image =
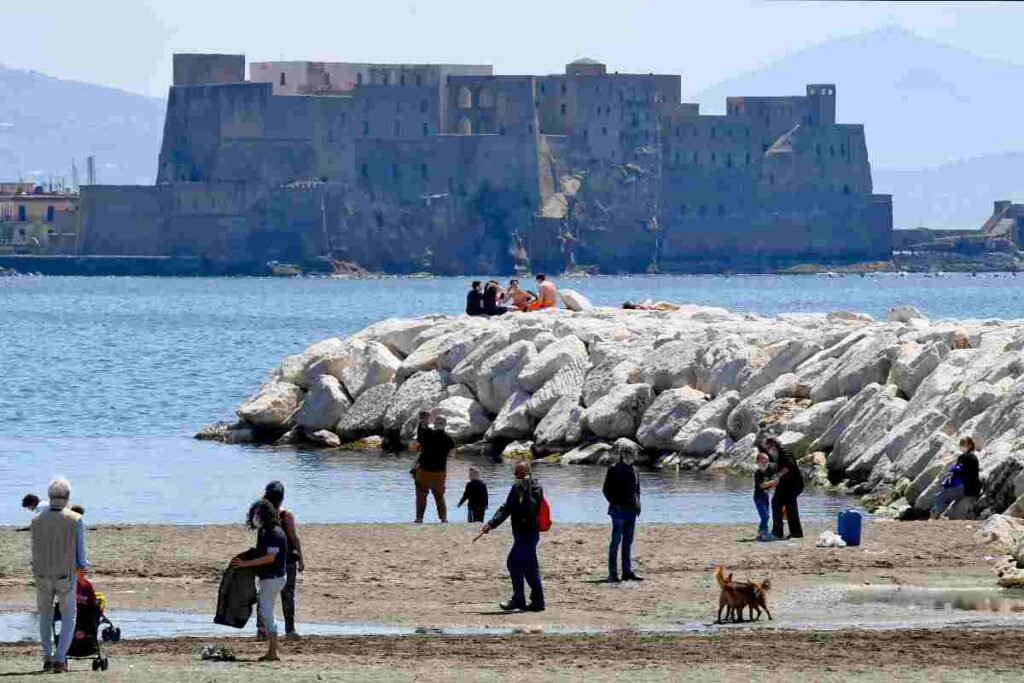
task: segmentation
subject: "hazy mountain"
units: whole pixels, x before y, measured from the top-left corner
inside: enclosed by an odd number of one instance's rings
[[[0,180],[33,179],[44,181],[49,177],[64,176],[70,183],[72,157],[76,160],[83,183],[85,179],[85,159],[89,154],[96,156],[97,180],[103,183],[151,184],[155,178],[164,114],[164,101],[112,88],[58,79],[35,72],[0,68]]]
[[[1021,111],[1024,104],[1024,66],[986,59],[947,45],[928,40],[899,28],[887,28],[863,34],[831,40],[796,52],[767,65],[698,93],[695,98],[706,111],[723,112],[727,95],[803,94],[806,83],[836,83],[839,122],[864,123],[872,163],[881,168],[916,169],[996,153],[1024,150],[1024,128]]]
[[[1004,199],[1024,202],[1024,152],[995,154],[919,170],[898,170],[873,168],[873,179],[876,192],[894,194],[894,221],[897,228],[909,228],[921,226],[935,228],[978,228],[991,214],[993,201]]]

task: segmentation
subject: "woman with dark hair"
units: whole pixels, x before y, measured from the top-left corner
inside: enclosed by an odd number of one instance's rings
[[[481,289],[481,282],[477,280],[472,281],[470,290],[467,294],[466,314],[470,316],[484,315],[483,298],[483,293]]]
[[[802,538],[803,534],[799,514],[797,499],[805,487],[801,471],[792,455],[787,453],[778,439],[772,436],[764,440],[763,447],[770,459],[777,473],[774,482],[775,492],[771,500],[772,518],[772,535],[779,540],[784,538],[784,510],[785,520],[788,524],[791,538]]]
[[[962,451],[955,462],[944,475],[942,482],[942,489],[937,495],[931,513],[931,520],[938,519],[951,507],[964,498],[971,497],[976,498],[980,496],[981,490],[979,471],[979,464],[976,452],[976,444],[971,436],[963,436],[959,441],[959,446]]]
[[[498,282],[491,280],[485,286],[483,296],[483,312],[487,315],[501,315],[507,312],[507,308],[499,303],[504,295]]]
[[[257,542],[254,559],[244,559],[237,557],[230,562],[232,567],[254,567],[259,580],[258,601],[258,613],[266,627],[268,647],[266,654],[259,661],[278,661],[278,638],[276,622],[274,616],[274,605],[286,582],[287,537],[280,525],[280,517],[272,502],[264,498],[251,505],[247,519],[247,528],[257,531]]]
[[[264,499],[270,502],[278,513],[281,526],[289,543],[286,564],[286,581],[281,593],[281,599],[285,623],[285,639],[289,642],[295,642],[302,639],[296,630],[295,613],[297,583],[298,573],[305,569],[301,543],[296,529],[295,516],[291,511],[283,507],[285,488],[282,482],[274,480],[265,486]],[[261,615],[257,614],[257,635],[262,638],[266,636],[266,630]]]

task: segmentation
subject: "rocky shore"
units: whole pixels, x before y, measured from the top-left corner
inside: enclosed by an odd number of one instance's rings
[[[435,316],[381,321],[345,339],[329,338],[285,359],[264,384],[237,408],[238,421],[207,426],[196,436],[233,443],[314,444],[329,448],[352,444],[398,450],[411,446],[421,409],[446,416],[450,433],[466,454],[557,459],[566,464],[606,463],[618,448],[634,448],[652,466],[709,469],[751,468],[757,434],[772,431],[799,458],[813,481],[864,495],[869,506],[891,516],[915,517],[926,513],[940,488],[941,472],[955,456],[959,435],[971,434],[978,443],[984,497],[963,503],[949,513],[953,518],[1024,512],[1024,320],[930,320],[912,307],[894,307],[883,321],[852,311],[767,317],[698,306],[667,312],[593,308],[575,292],[565,291],[562,299],[571,309],[497,317]]]

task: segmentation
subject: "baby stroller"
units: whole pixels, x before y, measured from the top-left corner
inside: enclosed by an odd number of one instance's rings
[[[105,615],[105,595],[94,590],[91,582],[80,576],[77,581],[76,592],[76,628],[66,656],[70,659],[92,659],[92,671],[106,671],[108,667],[108,659],[103,652],[103,643],[118,643],[121,636],[121,629],[113,624]],[[58,624],[61,620],[59,606],[55,606],[53,624],[54,637],[56,641],[58,632]]]

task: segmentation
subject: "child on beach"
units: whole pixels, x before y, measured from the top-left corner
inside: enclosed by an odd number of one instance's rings
[[[757,464],[754,475],[754,490],[753,499],[759,518],[757,541],[768,541],[775,540],[769,529],[769,517],[771,505],[768,489],[776,485],[772,479],[773,473],[769,457],[764,451],[758,450],[756,457]]]
[[[457,507],[461,507],[464,502],[468,502],[467,508],[468,514],[467,522],[483,522],[488,504],[488,491],[486,485],[480,478],[479,470],[474,466],[469,466],[468,470],[469,478],[462,496]]]

